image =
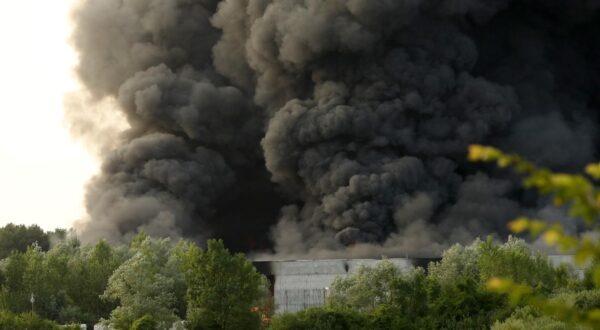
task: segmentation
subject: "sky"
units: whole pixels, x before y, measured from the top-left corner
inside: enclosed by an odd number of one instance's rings
[[[0,222],[0,226],[8,223],[37,224],[44,229],[69,228],[73,221],[80,219],[85,215],[83,203],[85,184],[98,169],[97,160],[79,143],[71,138],[63,119],[63,97],[65,93],[79,88],[72,68],[77,62],[77,56],[69,45],[68,40],[72,26],[69,17],[69,9],[73,0],[26,0],[10,1],[0,1]]]

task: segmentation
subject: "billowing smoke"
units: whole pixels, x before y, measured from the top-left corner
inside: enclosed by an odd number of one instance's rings
[[[73,39],[80,56],[79,75],[94,101],[112,100],[130,125],[110,150],[103,153],[102,172],[88,185],[87,204],[90,220],[79,227],[84,239],[121,238],[143,229],[150,234],[201,238],[221,236],[235,249],[245,250],[270,248],[283,255],[322,254],[434,253],[450,242],[464,242],[485,234],[506,235],[505,223],[520,213],[533,214],[549,209],[546,202],[519,188],[518,180],[509,173],[466,163],[466,146],[472,143],[492,144],[558,170],[573,171],[597,157],[597,111],[600,107],[600,1],[590,0],[380,0],[86,0],[74,10],[76,28]],[[86,107],[68,113],[73,122],[83,121]]]

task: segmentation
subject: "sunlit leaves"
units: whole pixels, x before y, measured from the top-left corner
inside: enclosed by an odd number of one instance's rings
[[[517,304],[525,297],[529,295],[533,292],[532,288],[526,285],[518,284],[514,283],[512,280],[495,277],[488,280],[486,287],[490,290],[499,293],[508,294],[509,300],[512,304]]]
[[[599,178],[600,180],[600,163],[595,163],[591,164],[588,164],[585,169],[586,174],[587,174],[593,178],[598,180]]]
[[[508,228],[515,233],[521,233],[528,230],[533,236],[538,236],[543,230],[547,228],[547,224],[544,221],[535,219],[530,219],[526,217],[520,217],[508,223]]]
[[[508,226],[511,231],[515,233],[519,233],[523,232],[529,228],[530,224],[530,220],[526,218],[522,217],[521,217],[509,223]]]
[[[595,308],[585,311],[580,310],[577,306],[567,305],[561,302],[539,296],[535,294],[533,289],[529,286],[513,282],[512,280],[494,277],[488,280],[485,287],[490,291],[506,295],[511,303],[515,305],[523,303],[537,308],[546,314],[559,319],[570,324],[574,324],[587,326],[591,326],[596,330],[598,322],[600,319],[600,309]]]
[[[567,207],[571,218],[582,218],[589,228],[598,232],[598,218],[600,214],[600,189],[589,178],[600,181],[600,163],[588,164],[585,169],[587,176],[579,174],[555,173],[547,169],[538,167],[517,155],[507,154],[495,148],[473,144],[469,149],[468,159],[472,161],[487,162],[495,162],[500,168],[511,167],[524,176],[523,187],[534,189],[543,195],[548,195],[552,200],[554,205]],[[597,238],[581,237],[567,234],[562,226],[558,224],[549,224],[541,220],[535,220],[524,217],[520,217],[509,223],[508,227],[512,232],[519,233],[528,232],[534,237],[540,236],[546,244],[573,254],[578,265],[591,265],[591,278],[596,288],[600,288],[600,245]],[[488,289],[498,292],[506,293],[514,304],[525,297],[527,302],[562,320],[575,324],[590,325],[600,321],[600,309],[595,309],[582,313],[569,306],[553,303],[544,298],[530,294],[526,287],[506,279],[494,278],[488,282]]]

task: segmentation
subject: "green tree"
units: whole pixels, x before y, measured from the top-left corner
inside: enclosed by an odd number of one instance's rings
[[[429,263],[428,270],[429,277],[443,284],[452,284],[464,278],[469,278],[473,280],[478,281],[480,277],[478,263],[481,252],[481,241],[477,238],[474,242],[467,246],[463,246],[460,244],[456,244],[443,252],[442,259],[438,262]]]
[[[526,242],[513,236],[509,236],[507,243],[500,245],[496,245],[489,239],[485,242],[480,243],[480,255],[478,259],[478,266],[481,280],[485,282],[493,278],[501,277],[509,279],[516,282],[526,284],[532,287],[549,292],[567,286],[571,277],[568,271],[564,266],[558,267],[554,267],[549,261],[547,257],[539,253],[533,253],[528,246]]]
[[[0,259],[3,259],[7,257],[14,251],[25,252],[29,246],[35,243],[44,251],[48,251],[50,244],[48,234],[43,231],[39,226],[35,225],[28,226],[9,223],[0,229]]]
[[[29,310],[30,306],[28,301],[29,297],[24,281],[24,275],[28,266],[27,260],[24,253],[18,252],[13,252],[10,257],[4,260],[2,265],[2,269],[4,280],[0,297],[0,303],[3,310],[7,310],[15,312],[23,312]]]
[[[146,315],[152,315],[160,328],[167,328],[178,319],[176,307],[179,299],[183,300],[183,296],[177,297],[177,282],[183,282],[183,278],[177,258],[173,252],[173,245],[169,239],[153,239],[144,235],[144,239],[136,239],[132,245],[133,256],[127,260],[116,269],[109,279],[107,287],[103,295],[106,300],[118,302],[118,307],[111,312],[110,322],[116,329],[129,329],[134,321]]]
[[[404,314],[414,317],[426,312],[427,296],[425,274],[421,268],[404,272],[390,262],[385,260],[373,267],[361,266],[357,273],[345,278],[339,277],[332,283],[327,301],[328,305],[334,308],[350,308],[357,311],[364,311],[369,312],[381,305],[393,306]]]
[[[58,330],[62,328],[56,323],[49,320],[44,319],[40,317],[34,313],[28,313],[16,314],[6,311],[0,311],[0,330],[13,330],[17,329],[38,330]]]
[[[600,215],[600,189],[595,180],[600,180],[600,164],[590,164],[585,169],[585,174],[577,174],[555,173],[548,169],[539,167],[517,155],[511,154],[506,154],[495,148],[478,145],[472,145],[469,149],[469,160],[473,161],[494,162],[501,167],[511,167],[524,176],[523,187],[534,189],[540,193],[551,197],[555,205],[568,207],[570,216],[574,218],[583,219],[587,226],[597,234],[600,229],[598,219]],[[580,265],[590,264],[590,273],[592,287],[600,288],[600,236],[579,236],[575,234],[568,234],[560,224],[551,224],[543,220],[521,217],[511,222],[508,227],[515,233],[527,232],[534,237],[541,236],[547,244],[575,255],[575,261]],[[600,322],[600,308],[592,308],[588,310],[582,310],[574,306],[554,301],[538,292],[531,287],[531,283],[523,283],[502,277],[493,277],[488,282],[488,288],[497,292],[507,293],[513,303],[523,302],[535,307],[558,320],[577,325],[596,327]]]
[[[455,282],[447,284],[443,284],[433,281],[429,282],[427,299],[428,303],[426,312],[423,318],[417,320],[417,324],[416,329],[488,329],[497,320],[505,318],[510,312],[505,297],[498,294],[486,291],[479,283],[468,277],[458,278]]]
[[[520,283],[527,283],[532,286],[551,291],[568,285],[573,276],[565,267],[554,267],[544,255],[532,252],[525,241],[510,235],[505,244],[495,244],[490,237],[486,241],[476,240],[471,244],[465,247],[457,244],[444,252],[442,261],[431,263],[428,270],[430,277],[441,283],[447,284],[454,283],[463,278],[469,278],[479,283],[495,277],[504,277]]]
[[[230,254],[221,240],[208,240],[207,245],[207,250],[203,251],[193,244],[189,244],[180,253],[183,260],[183,266],[188,287],[188,321],[192,329],[256,329],[260,327],[260,315],[251,309],[263,303],[267,295],[267,281],[242,254]]]
[[[91,327],[101,318],[107,318],[112,310],[117,306],[114,302],[105,300],[100,298],[107,286],[108,280],[116,268],[125,260],[127,255],[125,250],[111,247],[107,242],[102,240],[92,246],[87,246],[80,248],[73,242],[65,241],[54,248],[48,253],[68,256],[67,270],[63,275],[66,283],[65,288],[69,303],[60,310],[58,320],[63,323],[72,322],[85,323]]]
[[[420,269],[402,271],[388,261],[382,261],[374,267],[361,267],[358,272],[345,278],[337,278],[331,286],[327,307],[333,310],[362,313],[369,320],[369,329],[487,329],[495,321],[508,315],[510,311],[503,296],[485,291],[479,282],[480,273],[477,265],[480,255],[479,251],[482,241],[477,241],[466,249],[456,245],[449,253],[445,253],[441,262],[433,265],[435,272],[427,275]],[[460,271],[471,270],[461,275]]]

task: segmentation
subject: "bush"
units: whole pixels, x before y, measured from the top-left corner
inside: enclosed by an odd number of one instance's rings
[[[40,318],[37,314],[33,313],[14,314],[6,311],[0,311],[0,330],[13,330],[17,329],[40,330],[56,330],[61,329],[58,324],[49,320],[44,319]]]
[[[488,329],[494,321],[506,317],[510,312],[505,297],[501,295],[485,291],[481,286],[470,278],[466,278],[458,279],[455,283],[449,284],[442,284],[435,282],[430,282],[427,313],[425,317],[419,321],[421,325],[417,328],[442,329]]]
[[[144,315],[144,316],[138,319],[132,324],[131,329],[132,330],[156,330],[157,328],[157,323],[152,316],[148,315]]]
[[[192,330],[219,329],[261,329],[261,319],[259,314],[254,312],[243,313],[239,313],[234,317],[230,317],[224,322],[215,318],[213,314],[202,309],[196,308],[190,308],[187,315],[186,328]]]
[[[596,289],[592,290],[587,290],[579,292],[575,294],[574,304],[578,309],[588,311],[594,308],[600,309],[600,289]]]
[[[366,317],[362,314],[346,310],[338,310],[330,308],[312,308],[293,314],[289,313],[273,317],[270,330],[358,330],[367,329],[366,325],[368,321]]]
[[[367,316],[367,328],[372,330],[403,329],[415,329],[416,326],[414,322],[409,319],[399,308],[388,305],[380,305]]]
[[[495,277],[509,278],[515,282],[530,285],[549,292],[555,289],[567,287],[571,282],[572,277],[567,268],[563,267],[554,267],[544,255],[532,253],[527,244],[524,240],[510,236],[505,244],[494,244],[490,237],[485,241],[477,240],[465,247],[458,244],[445,251],[440,262],[430,264],[429,271],[430,277],[441,283],[452,283],[463,277],[467,277],[479,282],[483,282]]]
[[[502,322],[497,322],[492,326],[491,330],[527,330],[531,329],[548,330],[562,330],[573,329],[564,323],[543,315],[539,311],[529,306],[527,306],[516,311],[507,319]]]
[[[420,268],[405,273],[389,262],[383,261],[373,268],[363,267],[355,274],[345,278],[337,278],[331,286],[328,306],[337,310],[350,310],[362,313],[369,321],[369,328],[378,329],[419,329],[423,328],[470,329],[489,328],[493,322],[509,315],[511,311],[504,296],[488,292],[482,288],[479,278],[479,273],[462,276],[455,271],[466,268],[460,264],[464,262],[474,268],[478,259],[473,251],[477,250],[474,245],[463,249],[457,245],[450,254],[445,254],[444,258],[450,257],[450,263],[447,258],[437,264],[437,271],[427,276]],[[469,251],[467,259],[463,256],[465,251]],[[451,256],[461,256],[456,258]]]
[[[478,258],[478,264],[481,280],[486,281],[495,277],[500,277],[510,279],[514,282],[524,284],[544,290],[548,292],[552,290],[567,286],[569,277],[566,269],[561,267],[554,267],[549,261],[547,257],[540,254],[533,254],[524,240],[509,236],[507,243],[500,245],[496,245],[492,243],[491,239],[481,243],[479,260]]]

